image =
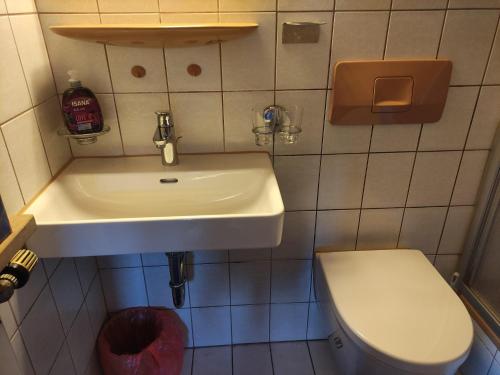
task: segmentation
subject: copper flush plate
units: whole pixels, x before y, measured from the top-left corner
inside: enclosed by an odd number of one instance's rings
[[[441,117],[446,101],[451,74],[452,64],[449,60],[378,60],[376,61],[343,61],[336,64],[334,69],[331,102],[330,123],[335,124],[351,125],[364,124],[374,124],[429,123],[438,121]]]

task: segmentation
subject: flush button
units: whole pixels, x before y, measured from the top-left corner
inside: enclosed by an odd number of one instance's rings
[[[414,83],[412,77],[381,77],[375,79],[374,86],[372,112],[377,113],[391,113],[404,112],[410,110],[412,103],[413,87]]]

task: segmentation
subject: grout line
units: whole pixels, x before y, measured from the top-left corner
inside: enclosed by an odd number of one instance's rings
[[[316,371],[313,358],[311,353],[311,349],[309,345],[309,341],[307,340],[306,339],[305,343],[307,347],[310,360],[312,371],[313,369],[313,374],[316,375]]]

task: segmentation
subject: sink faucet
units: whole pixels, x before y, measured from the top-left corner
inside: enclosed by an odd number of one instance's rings
[[[177,148],[177,142],[181,137],[177,138],[175,135],[174,124],[170,112],[159,111],[161,112],[156,112],[158,125],[153,138],[153,141],[156,147],[161,150],[162,160],[162,164],[165,166],[176,166],[179,162]]]

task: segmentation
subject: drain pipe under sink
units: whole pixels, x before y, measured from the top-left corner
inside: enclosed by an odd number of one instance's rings
[[[185,284],[186,280],[185,261],[186,253],[182,252],[171,252],[166,254],[168,258],[170,277],[170,281],[169,285],[172,291],[172,297],[175,308],[180,308],[184,305],[185,297]]]

